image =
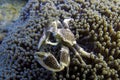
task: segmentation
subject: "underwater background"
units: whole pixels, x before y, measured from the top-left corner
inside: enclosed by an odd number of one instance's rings
[[[120,0],[0,0],[0,80],[120,80]],[[55,20],[59,20],[62,21],[67,18],[72,18],[75,20],[69,24],[70,28],[70,29],[75,36],[77,43],[86,51],[96,55],[99,58],[92,57],[88,59],[89,58],[82,58],[86,63],[86,65],[82,64],[71,50],[70,55],[70,65],[63,70],[59,72],[53,72],[46,69],[39,64],[34,57],[35,52],[39,51],[37,47],[38,47],[39,40],[43,33],[44,28],[49,26],[49,23]],[[43,45],[42,50],[51,52],[59,61],[60,51],[60,47],[54,47],[47,45],[49,46],[44,46]],[[69,68],[69,71],[66,69]]]

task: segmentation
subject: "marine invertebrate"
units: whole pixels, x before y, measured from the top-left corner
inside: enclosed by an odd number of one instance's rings
[[[74,35],[69,28],[69,21],[73,21],[73,19],[66,19],[63,21],[64,25],[60,24],[62,23],[58,21],[53,21],[51,26],[50,24],[50,27],[47,28],[49,29],[44,30],[43,35],[40,39],[38,46],[38,49],[40,49],[42,44],[48,44],[53,46],[57,46],[60,42],[61,45],[65,45],[66,46],[62,47],[62,50],[66,50],[61,52],[63,53],[60,53],[60,65],[58,62],[56,58],[50,53],[43,52],[39,52],[35,53],[35,57],[40,64],[47,69],[52,71],[55,72],[60,71],[64,69],[64,67],[68,67],[70,65],[68,65],[70,62],[70,56],[68,48],[73,50],[73,51],[80,61],[84,64],[86,64],[82,59],[81,55],[82,56],[89,58],[90,58],[90,54],[91,55],[95,57],[95,55],[93,54],[91,54],[87,52],[80,47],[77,43],[75,39],[75,36]],[[49,40],[50,36],[50,33],[52,33],[55,38],[57,42],[52,42]],[[61,25],[59,26],[63,28],[58,29],[58,25]],[[68,47],[67,49],[65,48]],[[48,60],[48,64],[47,62]],[[63,49],[64,48],[66,49]],[[52,62],[49,62],[50,61]]]

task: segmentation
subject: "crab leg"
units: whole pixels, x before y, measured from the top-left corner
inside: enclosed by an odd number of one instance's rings
[[[80,61],[82,62],[80,63],[86,64],[83,60],[79,53],[77,52],[75,48],[73,48],[73,50],[76,56],[79,60]]]
[[[91,57],[91,55],[95,57],[97,57],[95,55],[85,51],[84,49],[77,44],[75,45],[74,46],[80,54],[81,56],[89,58]]]
[[[41,45],[43,44],[47,37],[46,34],[46,30],[44,28],[43,34],[39,41],[38,45],[38,49],[40,49]]]

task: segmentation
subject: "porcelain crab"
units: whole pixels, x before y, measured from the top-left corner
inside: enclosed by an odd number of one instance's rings
[[[63,45],[62,49],[61,47],[60,60],[60,64],[54,56],[53,54],[45,52],[37,52],[35,53],[35,57],[40,64],[45,68],[51,71],[57,72],[63,70],[64,68],[69,66],[70,62],[70,57],[69,50],[72,50],[78,58],[81,63],[86,64],[83,60],[82,57],[85,57],[90,58],[91,53],[86,52],[84,49],[77,44],[75,37],[71,30],[69,29],[69,25],[68,25],[70,21],[75,21],[71,18],[67,19],[64,19],[63,23],[58,20],[53,21],[50,26],[51,27],[49,27],[45,29],[44,28],[43,36],[41,37],[38,45],[38,49],[42,48],[41,47],[41,45],[46,44],[52,45],[53,46],[57,46],[59,44]],[[50,34],[51,34],[55,37],[56,41],[57,42],[54,42],[50,41]],[[94,56],[96,55],[91,54]]]

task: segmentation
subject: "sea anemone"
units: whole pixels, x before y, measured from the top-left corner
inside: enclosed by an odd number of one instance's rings
[[[5,37],[0,46],[0,61],[1,59],[0,66],[0,79],[3,80],[34,80],[32,79],[41,80],[94,80],[119,80],[120,78],[120,1],[118,0],[64,0],[29,0],[25,7],[21,11],[19,19],[14,23],[12,31],[8,33],[7,37]],[[34,59],[33,54],[38,51],[39,51],[37,48],[39,40],[41,37],[43,32],[43,28],[48,27],[51,21],[58,20],[62,21],[67,18],[72,18],[75,20],[69,24],[70,28],[70,29],[74,34],[76,38],[77,43],[86,51],[96,55],[97,57],[98,58],[92,57],[89,59],[83,58],[84,60],[87,64],[85,65],[81,63],[80,62],[72,52],[70,52],[70,57],[71,61],[69,67],[68,65],[69,70],[65,69],[59,72],[54,73],[48,70],[47,70],[43,67]],[[48,51],[55,55],[57,59],[59,59],[59,55],[60,47],[61,46],[55,47],[47,45],[42,47],[43,51]]]

